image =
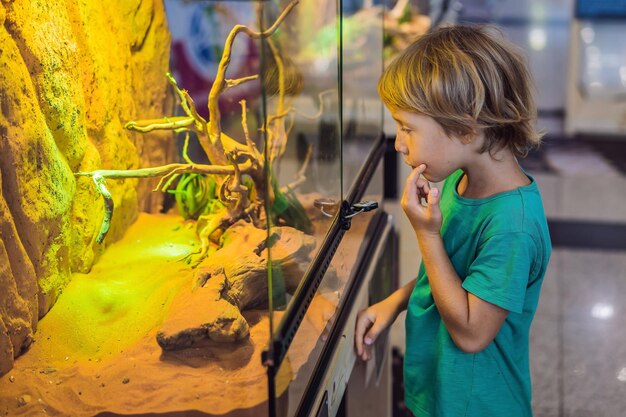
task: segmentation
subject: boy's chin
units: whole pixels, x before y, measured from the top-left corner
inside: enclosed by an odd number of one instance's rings
[[[428,167],[427,166],[424,172],[422,172],[421,176],[430,182],[436,182],[441,181],[437,178],[434,178],[432,173],[428,171]],[[411,167],[414,169],[417,168],[417,167],[422,164],[418,164]]]

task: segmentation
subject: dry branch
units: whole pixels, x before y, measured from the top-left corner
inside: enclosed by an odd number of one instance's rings
[[[234,79],[227,79],[226,74],[230,61],[233,42],[236,36],[242,32],[255,39],[266,39],[268,43],[277,66],[279,78],[279,100],[277,114],[268,116],[269,132],[265,148],[270,150],[269,161],[273,161],[284,152],[287,136],[284,126],[284,118],[290,110],[284,110],[284,70],[278,49],[269,38],[299,1],[295,0],[285,7],[271,27],[266,30],[257,32],[243,25],[234,26],[226,40],[214,83],[209,94],[209,121],[198,114],[193,100],[187,91],[180,88],[171,73],[166,76],[180,100],[185,115],[129,122],[125,127],[130,130],[146,133],[155,130],[167,130],[187,133],[183,155],[187,164],[171,164],[163,166],[130,170],[102,170],[75,173],[77,177],[85,176],[92,177],[105,203],[105,216],[97,240],[100,244],[106,235],[113,211],[113,201],[106,187],[106,179],[162,177],[156,189],[167,189],[179,175],[190,173],[215,176],[220,184],[218,196],[228,210],[209,222],[220,227],[232,224],[239,219],[254,216],[265,199],[271,208],[278,189],[266,189],[266,178],[265,155],[258,150],[248,133],[245,100],[241,104],[245,143],[240,143],[224,133],[221,128],[218,101],[220,95],[226,89],[258,78],[257,74]],[[189,131],[194,132],[209,161],[209,165],[192,163],[186,154]],[[208,246],[208,241],[216,227],[202,228],[198,226],[198,235],[204,247]],[[244,174],[253,180],[256,201],[249,200],[250,190],[244,184]],[[258,219],[253,218],[254,223],[258,223]]]

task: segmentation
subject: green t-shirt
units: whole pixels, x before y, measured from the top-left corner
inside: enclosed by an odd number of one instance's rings
[[[466,416],[487,417],[532,417],[529,360],[529,330],[537,305],[541,286],[551,252],[551,245],[544,211],[538,187],[532,177],[529,185],[482,199],[470,199],[457,195],[457,185],[464,172],[458,170],[448,178],[443,186],[440,204],[443,216],[441,232],[446,250],[457,273],[463,282],[463,288],[480,298],[508,310],[509,314],[496,337],[482,352],[470,354],[463,352],[454,344],[435,305],[423,263],[408,305],[406,320],[406,353],[404,363],[405,402],[415,416],[460,417]]]

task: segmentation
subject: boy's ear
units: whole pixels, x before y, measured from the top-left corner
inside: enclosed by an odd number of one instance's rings
[[[464,133],[466,134],[459,133],[455,133],[455,136],[461,143],[466,144],[471,144],[475,138],[474,134],[470,132],[471,133]]]
[[[465,133],[457,133],[456,136],[463,144],[471,144],[475,142],[478,138],[482,132],[480,131],[472,130],[472,131]]]

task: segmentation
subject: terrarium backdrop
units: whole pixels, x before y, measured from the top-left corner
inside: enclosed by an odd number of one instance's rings
[[[175,154],[171,135],[139,134],[123,129],[128,120],[149,119],[171,113],[173,103],[164,74],[168,71],[170,40],[163,5],[160,0],[117,0],[86,2],[78,0],[2,0],[0,7],[0,376],[12,368],[14,359],[32,342],[38,320],[48,312],[74,272],[87,272],[108,244],[118,239],[137,216],[138,211],[154,211],[159,209],[161,193],[149,194],[155,182],[131,180],[112,182],[108,185],[114,197],[115,209],[111,228],[103,245],[94,242],[103,217],[102,201],[89,177],[75,178],[74,172],[112,168],[123,169],[161,165],[172,160]]]

